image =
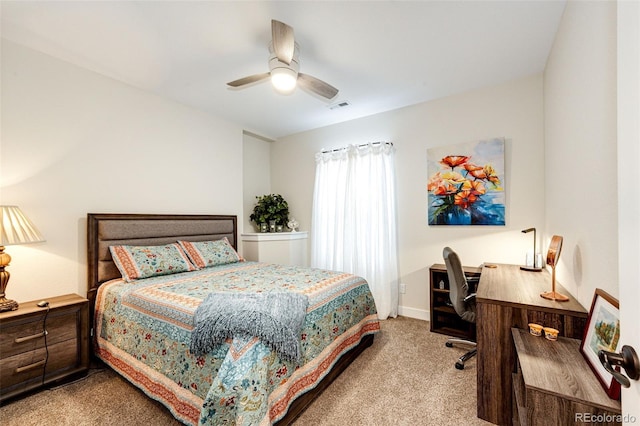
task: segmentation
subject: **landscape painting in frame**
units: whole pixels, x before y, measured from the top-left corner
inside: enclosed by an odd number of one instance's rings
[[[609,397],[617,400],[620,395],[620,383],[616,381],[611,373],[605,369],[599,358],[599,351],[602,350],[618,354],[620,347],[620,320],[619,301],[602,289],[596,288],[580,348],[581,352],[603,387]]]
[[[450,146],[432,148],[427,150],[428,164],[428,225],[505,225],[504,154],[504,137]]]

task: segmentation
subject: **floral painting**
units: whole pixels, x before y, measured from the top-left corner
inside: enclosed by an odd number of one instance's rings
[[[496,138],[470,143],[429,149],[427,154],[429,179],[427,184],[428,198],[428,225],[505,225],[504,164],[504,138]]]

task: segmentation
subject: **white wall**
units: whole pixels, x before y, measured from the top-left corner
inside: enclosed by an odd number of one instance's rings
[[[11,274],[7,296],[20,302],[69,293],[86,294],[86,213],[171,213],[242,214],[242,128],[210,115],[158,97],[2,39],[2,94],[0,203],[18,205],[37,225],[47,241],[36,245],[6,247],[13,260],[8,270]]]
[[[238,222],[240,232],[257,232],[257,230],[249,218],[257,201],[255,197],[271,193],[271,147],[272,141],[249,134],[245,133],[243,139],[243,213],[242,217]]]
[[[542,228],[544,223],[543,162],[543,116],[542,75],[535,75],[527,78],[385,113],[290,136],[277,141],[272,146],[271,184],[274,191],[282,194],[289,203],[292,213],[299,220],[302,230],[309,230],[315,172],[314,153],[323,149],[382,140],[393,141],[396,150],[397,186],[398,190],[399,254],[401,281],[406,284],[406,294],[400,295],[401,314],[428,319],[429,301],[428,267],[435,263],[442,263],[442,249],[446,244],[458,251],[465,265],[480,265],[483,261],[523,264],[526,251],[531,249],[532,237],[521,234],[520,230],[532,226]],[[427,225],[427,148],[473,141],[496,136],[506,137],[506,176],[507,222],[505,227],[436,227]]]
[[[546,237],[556,234],[564,236],[563,250],[557,270],[557,277],[588,310],[595,288],[601,288],[618,298],[618,234],[616,94],[616,2],[586,2],[568,1],[544,74],[545,146],[545,221]]]
[[[640,263],[640,199],[636,196],[627,196],[627,194],[638,194],[638,182],[640,182],[640,171],[637,166],[640,162],[640,78],[640,2],[624,2],[618,4],[617,17],[617,48],[618,138],[618,210],[619,264],[619,288],[621,329],[620,344],[633,346],[636,351],[640,350],[640,313],[637,308],[640,297]],[[622,388],[622,414],[628,418],[640,419],[640,381],[631,381],[631,388]]]

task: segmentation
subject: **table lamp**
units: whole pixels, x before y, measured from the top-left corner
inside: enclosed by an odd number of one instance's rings
[[[524,233],[528,233],[532,231],[533,231],[534,235],[533,244],[533,266],[521,266],[520,269],[527,271],[540,272],[544,269],[540,266],[539,268],[537,265],[536,243],[537,237],[536,232],[536,228],[535,227],[531,228],[525,229],[520,232]]]
[[[45,241],[39,231],[17,206],[0,206],[0,312],[18,309],[18,302],[5,298],[5,292],[10,276],[9,272],[4,269],[9,265],[11,258],[8,254],[4,252],[5,245],[13,245],[34,243]]]
[[[540,296],[546,299],[560,302],[564,302],[570,299],[566,296],[555,291],[556,287],[555,273],[558,260],[562,249],[563,237],[556,235],[554,235],[549,246],[546,263],[552,267],[552,291],[541,293]]]

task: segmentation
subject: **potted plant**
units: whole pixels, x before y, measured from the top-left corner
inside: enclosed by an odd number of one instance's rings
[[[270,231],[275,233],[275,227],[278,225],[286,226],[288,222],[289,209],[288,204],[280,194],[267,194],[262,196],[256,196],[257,202],[254,208],[253,212],[250,216],[250,220],[255,223],[262,232],[265,232],[263,224],[269,224]]]

